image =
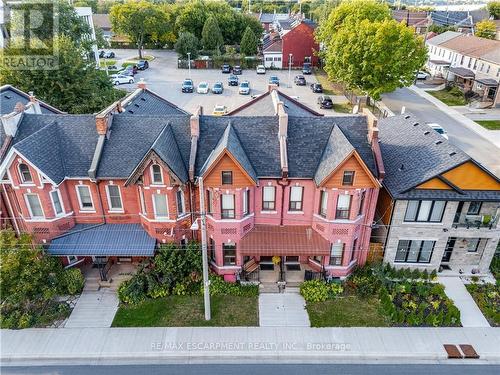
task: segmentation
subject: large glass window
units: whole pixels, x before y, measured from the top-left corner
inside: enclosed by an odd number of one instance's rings
[[[419,201],[409,201],[407,207],[405,215],[404,221],[411,222],[441,222],[446,204],[446,201],[436,201],[423,200]]]
[[[234,195],[230,194],[223,194],[221,197],[221,215],[222,219],[231,219],[235,218],[235,208]]]
[[[44,214],[42,208],[38,194],[26,194],[25,196],[28,207],[30,212],[31,218],[43,218]]]
[[[155,217],[158,218],[166,218],[168,217],[168,213],[167,196],[162,194],[153,194],[153,200]]]
[[[481,239],[479,238],[469,238],[466,240],[467,246],[467,252],[472,253],[474,253],[478,251],[479,245]]]
[[[351,202],[351,195],[345,194],[343,194],[338,196],[336,212],[336,219],[349,219],[350,208]]]
[[[321,191],[320,196],[320,201],[319,214],[324,217],[328,216],[327,215],[327,211],[328,193],[325,191]]]
[[[470,202],[467,213],[469,215],[479,215],[481,209],[482,203],[483,202],[474,201],[472,202]]]
[[[250,190],[246,190],[243,194],[243,215],[249,215],[250,211],[250,207],[249,209],[250,203]]]
[[[430,263],[434,246],[436,241],[414,240],[400,240],[398,244],[397,252],[396,253],[395,262],[410,263]]]
[[[180,216],[184,214],[185,213],[185,209],[184,196],[183,191],[179,189],[176,193],[177,209],[177,215]]]
[[[267,186],[263,187],[263,198],[262,209],[265,210],[275,210],[275,187],[273,186]]]
[[[223,262],[224,266],[227,266],[236,265],[236,245],[234,244],[223,244]]]
[[[302,211],[303,187],[299,186],[292,186],[290,189],[290,193],[289,210],[292,211]]]
[[[331,246],[330,261],[330,265],[341,265],[344,251],[344,243],[332,243]]]
[[[22,163],[20,164],[19,165],[19,171],[22,184],[23,183],[33,183],[33,181],[31,173],[28,166],[26,164]]]
[[[94,208],[90,190],[89,186],[83,185],[78,185],[77,188],[78,195],[79,199],[80,207],[81,210],[93,210]]]
[[[115,185],[107,185],[106,188],[107,188],[109,204],[109,209],[112,211],[119,211],[123,210],[123,207],[120,192],[119,186]]]
[[[57,190],[55,190],[50,192],[51,197],[55,214],[58,215],[64,214],[63,213],[63,209],[62,204],[59,193]]]
[[[162,171],[160,165],[156,164],[153,164],[151,168],[152,172],[152,178],[153,184],[163,184],[163,176]]]

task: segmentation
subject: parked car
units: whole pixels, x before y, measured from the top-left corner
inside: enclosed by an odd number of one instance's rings
[[[127,84],[131,84],[135,82],[135,79],[131,76],[120,74],[115,74],[110,76],[110,78],[114,85]]]
[[[208,83],[206,82],[200,82],[197,88],[197,93],[200,94],[208,94],[210,91],[210,87]]]
[[[107,51],[109,52],[104,53],[103,57],[107,59],[111,58],[115,58],[115,53],[111,51]]]
[[[216,105],[213,110],[212,114],[216,116],[220,116],[224,115],[228,113],[227,107],[224,105]]]
[[[278,86],[280,85],[280,81],[278,77],[276,76],[270,76],[269,80],[269,84],[273,84]]]
[[[250,85],[248,81],[242,81],[239,86],[239,94],[244,95],[249,95],[250,93]]]
[[[194,85],[192,80],[190,79],[185,79],[182,84],[182,86],[181,91],[184,93],[193,93],[194,91]]]
[[[215,94],[222,94],[224,89],[223,84],[222,82],[216,82],[212,88],[212,92]]]
[[[228,79],[228,85],[231,86],[238,86],[239,82],[239,81],[238,77],[234,75],[230,75]]]
[[[443,127],[436,123],[427,123],[428,126],[448,140],[449,138],[447,132]]]
[[[222,69],[222,73],[227,74],[231,73],[231,65],[230,65],[226,63],[225,62],[222,66],[221,71]]]
[[[305,86],[306,84],[306,80],[304,76],[302,75],[296,75],[294,79],[294,83],[299,86]]]
[[[312,74],[312,67],[310,63],[304,63],[303,65],[302,72],[303,74],[307,74],[308,75]]]
[[[264,65],[258,65],[256,68],[256,73],[259,74],[264,74],[266,73],[266,69]]]
[[[322,93],[323,91],[322,85],[318,83],[314,83],[310,85],[311,89],[314,93]]]
[[[99,55],[98,53],[99,58],[104,58],[104,56],[106,52],[103,50],[99,51]]]
[[[424,80],[428,78],[430,76],[429,73],[422,71],[418,71],[416,74],[416,78],[419,80]]]
[[[240,75],[242,74],[242,70],[241,66],[238,65],[233,67],[232,73],[236,75]]]
[[[118,73],[130,75],[133,75],[137,74],[137,66],[135,66],[129,65],[125,67],[125,68],[118,72]]]
[[[149,62],[146,60],[139,60],[137,64],[137,69],[140,70],[145,70],[149,68]]]
[[[333,103],[332,99],[328,96],[319,96],[317,100],[317,102],[322,109],[333,109]]]

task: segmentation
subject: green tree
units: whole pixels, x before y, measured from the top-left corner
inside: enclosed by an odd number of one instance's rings
[[[176,52],[183,58],[187,58],[189,52],[191,59],[195,59],[198,55],[199,46],[199,42],[195,35],[189,32],[182,32],[176,42],[174,47]]]
[[[258,43],[257,38],[254,33],[250,27],[247,27],[247,28],[244,33],[240,44],[240,49],[241,53],[247,56],[252,56],[256,54],[257,52],[257,45]]]
[[[438,34],[445,33],[443,32],[450,31],[457,31],[457,27],[455,26],[443,26],[435,24],[433,24],[429,26],[428,31],[430,32],[434,32]]]
[[[92,8],[92,12],[95,13],[97,12],[98,4],[98,0],[76,0],[78,1],[74,1],[73,4],[76,7],[90,7]]]
[[[214,50],[220,52],[220,48],[224,42],[217,20],[214,16],[210,16],[205,22],[202,32],[202,44],[204,49],[209,50]]]
[[[487,7],[490,14],[491,15],[495,18],[493,19],[500,19],[500,1],[493,1],[488,3]]]
[[[144,0],[138,1],[128,1],[122,4],[116,4],[111,9],[110,17],[112,25],[114,31],[127,35],[133,42],[137,44],[139,58],[142,58],[142,49],[145,43],[153,34],[158,35],[167,34],[171,28],[169,16],[161,5],[157,5]]]
[[[496,25],[494,21],[490,20],[482,20],[476,24],[475,31],[475,36],[490,39],[495,39],[496,33]]]
[[[70,38],[62,36],[56,39],[55,43],[58,49],[59,66],[57,70],[40,70],[34,69],[21,72],[0,64],[0,81],[11,84],[25,91],[34,90],[39,98],[50,103],[61,110],[71,113],[94,113],[106,107],[124,95],[123,91],[114,89],[109,79],[104,72],[95,68],[95,63],[91,60],[84,58],[85,49],[75,44]]]

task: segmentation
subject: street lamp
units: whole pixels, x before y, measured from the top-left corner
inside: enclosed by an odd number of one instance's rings
[[[291,82],[291,73],[292,59],[293,55],[291,52],[289,55],[289,60],[288,64],[289,66],[288,83],[288,87],[290,88],[292,87]]]
[[[187,53],[188,57],[188,64],[189,78],[191,78],[191,74],[190,61],[190,57],[191,53],[189,52]]]

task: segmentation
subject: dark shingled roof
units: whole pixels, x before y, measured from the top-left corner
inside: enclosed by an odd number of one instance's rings
[[[19,102],[26,105],[29,101],[29,95],[26,93],[10,85],[4,85],[0,87],[0,114],[8,114],[14,111],[15,105]],[[40,100],[39,100],[41,111],[42,113],[47,114],[62,113],[61,111]]]
[[[474,161],[467,154],[454,146],[427,125],[421,122],[415,116],[408,114],[385,118],[379,121],[380,137],[380,146],[386,173],[382,184],[395,199],[457,199],[461,200],[496,197],[496,201],[500,199],[500,193],[482,191],[478,196],[472,191],[464,191],[463,195],[453,190],[425,190],[413,188],[435,177],[468,161]]]
[[[145,116],[121,114],[114,116],[109,139],[106,140],[97,173],[97,178],[128,178],[149,151],[153,149],[177,175],[181,179],[187,180],[187,166],[190,150],[190,139],[189,116],[185,115],[177,116]],[[171,129],[167,130],[168,125]]]
[[[238,137],[230,121],[217,145],[205,163],[200,173],[204,174],[209,167],[213,164],[222,153],[226,150],[233,156],[252,179],[257,183],[257,175],[249,159],[245,152],[245,150]]]
[[[200,175],[200,171],[213,150],[215,150],[227,127],[230,121],[235,133],[245,151],[247,157],[255,172],[258,177],[281,177],[280,155],[278,135],[278,119],[276,116],[260,117],[239,117],[235,116],[230,118],[214,116],[200,116],[200,140],[198,144],[198,149],[195,169],[197,175]]]
[[[149,90],[145,89],[130,101],[124,108],[122,115],[147,115],[152,116],[159,115],[157,116],[166,115],[187,115],[188,113],[174,104],[168,101]]]
[[[87,176],[97,141],[97,136],[95,124],[95,119],[93,115],[41,115],[25,113],[22,118],[15,138],[12,147],[28,158],[38,168],[56,183],[60,183],[65,177],[82,177]]]

